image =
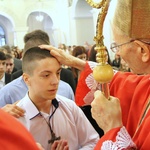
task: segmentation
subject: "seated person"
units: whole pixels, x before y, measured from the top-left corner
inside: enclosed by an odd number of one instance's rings
[[[21,123],[28,129],[33,136],[35,140],[39,143],[46,149],[50,149],[52,144],[55,140],[64,139],[68,140],[69,149],[74,150],[80,149],[93,150],[99,138],[98,134],[96,132],[82,111],[75,103],[68,99],[59,95],[56,95],[59,83],[60,78],[60,74],[62,66],[57,60],[57,59],[51,56],[48,50],[42,50],[38,47],[34,47],[26,51],[23,58],[22,62],[23,74],[23,78],[28,87],[28,92],[22,100],[17,103],[17,107],[18,106],[25,110],[25,114],[22,118],[18,118]]]

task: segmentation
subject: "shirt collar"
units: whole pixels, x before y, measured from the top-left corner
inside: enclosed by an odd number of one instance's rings
[[[35,117],[41,113],[39,111],[30,99],[28,95],[28,92],[26,95],[22,100],[24,104],[24,109],[26,110],[26,114],[27,114],[30,120],[34,118]]]
[[[36,107],[31,100],[28,95],[28,92],[26,95],[22,100],[24,108],[26,111],[26,113],[30,120],[39,115],[40,115],[40,113],[38,109]],[[60,100],[59,96],[56,95],[56,98],[59,103],[60,101]]]

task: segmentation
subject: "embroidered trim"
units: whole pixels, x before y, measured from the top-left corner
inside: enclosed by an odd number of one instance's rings
[[[95,69],[93,68],[98,64],[96,62],[89,61],[88,63],[91,70]]]
[[[87,104],[91,104],[92,101],[94,97],[94,93],[98,88],[100,91],[99,87],[99,83],[98,82],[94,80],[93,75],[91,72],[87,77],[86,76],[85,82],[90,91],[87,93],[83,99],[83,101]],[[91,70],[92,71],[96,65],[98,63],[92,62],[88,62],[89,66]]]
[[[91,73],[85,78],[85,82],[88,88],[89,88],[89,92],[87,93],[83,99],[83,100],[85,103],[86,104],[91,104],[91,103],[94,98],[94,92],[97,90],[101,90],[101,87],[99,83],[95,80],[94,79],[92,72],[92,71],[95,67],[97,64],[98,63],[92,62],[89,61],[88,64],[91,70]],[[114,74],[118,72],[119,71],[114,70]]]
[[[87,104],[91,104],[91,103],[94,98],[94,92],[99,89],[100,91],[99,84],[98,82],[94,80],[92,73],[90,74],[89,74],[85,80],[85,82],[87,86],[90,90],[85,96],[83,99],[83,101]]]
[[[112,140],[108,140],[104,142],[103,143],[101,149],[104,150],[137,150],[137,148],[135,144],[132,140],[125,127],[122,127],[118,133],[116,138],[116,142],[110,141]]]

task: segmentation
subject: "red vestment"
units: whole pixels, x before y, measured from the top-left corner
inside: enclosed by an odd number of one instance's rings
[[[7,150],[38,150],[38,149],[34,140],[30,133],[27,130],[24,126],[13,117],[1,110],[0,111],[0,144],[0,149]]]
[[[122,117],[123,125],[130,136],[132,140],[136,145],[138,149],[142,150],[146,150],[150,149],[150,129],[149,131],[150,123],[150,113],[149,108],[140,126],[139,125],[139,123],[145,110],[149,100],[150,100],[150,75],[136,75],[129,72],[123,73],[124,72],[119,72],[114,75],[114,76],[109,86],[110,86],[110,95],[119,98],[122,111]],[[94,77],[92,76],[93,62],[91,65],[90,61],[88,64],[87,62],[85,69],[80,75],[82,81],[78,83],[78,87],[77,92],[79,96],[80,94],[80,99],[78,99],[78,105],[83,104],[81,105],[86,105],[86,101],[84,101],[87,96],[92,97],[91,95],[95,92],[94,91],[95,87],[91,88],[92,82],[94,85],[93,79],[90,77]],[[113,129],[108,132],[100,139],[95,148],[95,150],[100,150],[102,145],[105,141],[111,140],[111,142],[116,142],[117,134],[120,133],[121,128],[115,128],[117,129]],[[125,130],[122,131],[125,132]]]

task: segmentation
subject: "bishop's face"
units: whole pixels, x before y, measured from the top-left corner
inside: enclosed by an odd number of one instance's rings
[[[131,39],[127,37],[120,34],[114,30],[113,33],[113,38],[116,44],[122,46],[118,46],[118,51],[115,53],[118,55],[120,55],[123,60],[127,63],[129,67],[134,73],[139,74],[143,74],[148,73],[148,69],[150,65],[149,62],[150,64],[150,58],[149,61],[147,62],[145,61],[147,61],[144,55],[146,55],[143,45],[145,45],[145,44],[137,40],[133,40],[132,42],[129,42]],[[150,45],[146,45],[146,47],[148,46]],[[122,44],[125,43],[127,44]],[[150,53],[149,56],[150,57]]]

